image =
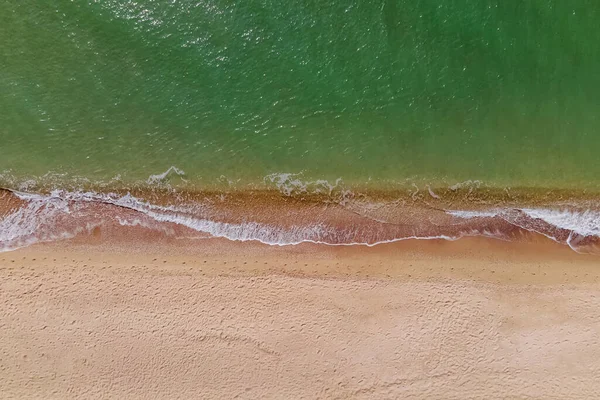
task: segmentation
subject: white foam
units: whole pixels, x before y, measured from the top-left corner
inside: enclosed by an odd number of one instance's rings
[[[302,180],[302,173],[273,173],[264,177],[264,181],[274,184],[279,191],[286,196],[290,196],[293,194],[300,194],[304,193],[315,194],[326,194],[330,195],[337,189],[342,189],[343,181],[341,178],[337,178],[333,184],[327,180],[321,179],[312,181],[310,180]]]
[[[450,215],[461,218],[465,219],[478,218],[486,218],[495,217],[499,215],[501,211],[490,210],[486,211],[482,211],[460,210],[446,210],[445,212]]]
[[[466,181],[457,183],[453,185],[449,186],[449,189],[454,191],[465,188],[469,188],[471,193],[472,189],[477,189],[481,187],[482,183],[481,181],[477,180],[468,180]]]
[[[70,238],[84,231],[90,231],[113,216],[100,214],[101,219],[85,226],[75,227],[69,232],[54,232],[53,228],[60,219],[67,216],[75,222],[79,216],[88,216],[90,210],[85,208],[86,203],[110,204],[126,208],[140,213],[138,217],[127,217],[115,216],[113,220],[123,226],[140,226],[152,229],[158,229],[169,234],[173,234],[172,229],[155,225],[151,222],[172,223],[218,238],[224,238],[235,241],[257,241],[265,244],[281,246],[308,243],[341,246],[352,246],[356,245],[373,246],[380,244],[412,239],[428,240],[433,239],[455,240],[459,238],[443,235],[426,237],[414,236],[383,240],[355,241],[357,233],[354,229],[343,231],[326,224],[316,224],[304,226],[277,227],[257,222],[229,223],[192,216],[190,210],[198,211],[195,207],[188,206],[182,207],[154,205],[129,195],[119,196],[113,193],[101,194],[90,192],[71,192],[56,190],[47,195],[14,192],[21,200],[28,201],[27,205],[0,220],[0,251],[12,249],[43,241],[50,241]],[[143,216],[151,219],[145,221]]]
[[[280,246],[307,243],[341,246],[371,246],[411,239],[428,240],[435,239],[454,240],[468,236],[485,236],[503,239],[502,232],[476,231],[464,232],[458,235],[412,236],[384,239],[361,232],[352,227],[341,230],[324,222],[315,224],[280,227],[262,223],[249,221],[238,223],[222,222],[199,216],[209,214],[203,205],[163,206],[148,203],[129,194],[119,195],[112,193],[100,194],[92,192],[72,192],[56,190],[47,195],[13,192],[20,199],[27,202],[25,206],[0,219],[0,251],[13,249],[42,241],[60,240],[71,237],[111,220],[123,226],[138,226],[159,230],[171,235],[175,231],[162,223],[176,224],[210,236],[237,241],[256,241],[267,244]],[[542,220],[555,227],[568,230],[580,236],[600,236],[600,211],[579,212],[547,209],[493,209],[480,211],[464,210],[447,210],[447,214],[463,219],[499,217],[524,229],[537,230],[535,226],[529,226],[518,218],[524,214],[530,218]],[[89,203],[97,203],[122,207],[136,212],[125,216],[108,213],[90,212]],[[86,226],[75,226],[81,216],[86,217]],[[68,226],[69,231],[57,232],[55,226]],[[568,245],[576,244],[577,240],[569,236]],[[56,224],[61,221],[69,223]]]
[[[577,211],[563,209],[539,208],[524,208],[522,209],[499,209],[480,211],[456,210],[447,210],[446,213],[456,217],[467,219],[476,218],[488,218],[499,217],[510,223],[517,225],[525,229],[533,230],[554,239],[553,236],[527,225],[517,221],[520,212],[530,218],[543,221],[556,228],[567,230],[575,234],[586,237],[600,237],[600,211],[591,210]]]
[[[5,216],[0,221],[0,252],[13,250],[40,242],[44,242],[68,239],[73,237],[86,230],[90,231],[96,226],[88,225],[79,227],[75,226],[69,231],[56,231],[54,228],[58,219],[71,213],[68,203],[61,199],[44,197],[36,195],[26,196],[20,195],[21,198],[30,197],[28,204]]]
[[[435,193],[431,188],[430,185],[427,185],[427,188],[429,193],[432,198],[436,199],[440,199],[440,196]]]
[[[169,176],[174,174],[181,177],[185,176],[185,172],[182,170],[174,166],[172,166],[162,173],[154,175],[149,176],[146,182],[151,185],[157,184],[164,183]]]
[[[561,229],[565,229],[582,236],[593,236],[600,237],[600,212],[591,210],[579,212],[567,210],[545,209],[521,209],[522,212],[532,218],[539,219],[548,223]]]

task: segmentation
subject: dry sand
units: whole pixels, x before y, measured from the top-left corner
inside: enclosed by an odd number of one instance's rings
[[[484,239],[464,239],[457,242],[413,241],[367,248],[307,246],[277,247],[212,240],[151,244],[72,242],[40,245],[0,255],[0,397],[26,399],[119,398],[370,399],[600,399],[600,258],[582,255],[542,241],[536,244],[510,244]]]

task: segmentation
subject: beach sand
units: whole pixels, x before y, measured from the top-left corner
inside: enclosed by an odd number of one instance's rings
[[[39,245],[0,254],[0,398],[102,398],[381,399],[600,399],[600,257],[581,255],[541,238],[533,243],[509,243],[477,237],[454,242],[414,240],[372,247],[340,247],[305,245],[279,247],[214,239],[161,241],[110,241],[93,238]]]

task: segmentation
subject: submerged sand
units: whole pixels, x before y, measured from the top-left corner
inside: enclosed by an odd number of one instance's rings
[[[403,399],[587,399],[600,398],[600,257],[578,255],[569,249],[546,242],[514,244],[484,239],[464,239],[456,242],[412,241],[373,247],[331,247],[311,245],[279,247],[209,239],[192,241],[121,243],[78,241],[39,245],[0,255],[0,398],[140,398]]]

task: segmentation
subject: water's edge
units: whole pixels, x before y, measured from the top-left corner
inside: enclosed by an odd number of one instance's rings
[[[265,244],[281,246],[308,243],[339,246],[369,246],[411,239],[435,239],[454,240],[471,236],[482,236],[510,241],[525,241],[532,234],[543,235],[578,252],[595,253],[600,237],[600,210],[594,196],[582,192],[575,196],[572,192],[529,190],[521,189],[509,194],[504,190],[489,188],[483,190],[472,184],[447,188],[415,188],[411,191],[386,191],[355,192],[322,182],[293,186],[286,182],[274,189],[188,192],[165,187],[159,188],[114,191],[54,190],[47,192],[29,192],[6,188],[0,190],[0,251],[7,251],[40,242],[56,241],[100,232],[118,234],[118,230],[133,227],[166,238],[203,238],[214,237],[237,241],[257,241]]]

